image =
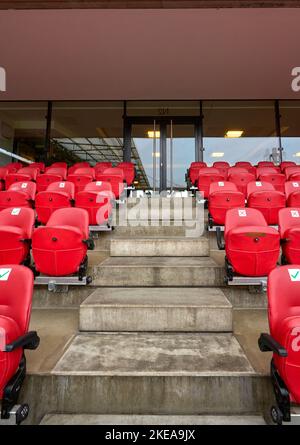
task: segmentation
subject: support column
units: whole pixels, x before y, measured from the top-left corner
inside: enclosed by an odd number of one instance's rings
[[[166,122],[162,122],[160,125],[160,158],[159,156],[160,164],[160,191],[168,190],[167,189],[167,126]]]
[[[46,118],[46,127],[45,142],[45,146],[43,156],[43,161],[47,161],[49,151],[50,151],[51,130],[52,122],[52,101],[48,101],[47,113]]]

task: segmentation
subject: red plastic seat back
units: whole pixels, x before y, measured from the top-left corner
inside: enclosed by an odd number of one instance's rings
[[[260,161],[257,163],[257,167],[259,168],[264,167],[262,168],[267,167],[267,168],[270,167],[275,167],[275,166],[274,162],[270,161]]]
[[[214,183],[210,186],[210,190],[208,208],[209,212],[213,220],[214,224],[220,225],[224,225],[227,211],[233,208],[240,208],[245,206],[245,199],[243,194],[237,190],[235,185],[231,183],[225,183],[231,186],[219,187],[215,185],[219,183]]]
[[[9,173],[15,173],[23,167],[23,164],[19,162],[14,162],[10,163],[4,166],[8,169]]]
[[[219,182],[214,182],[210,184],[209,193],[209,195],[215,192],[233,191],[237,191],[237,189],[236,185],[228,181],[217,181]]]
[[[46,170],[49,168],[62,168],[66,170],[67,170],[68,166],[66,162],[54,162],[56,163],[52,163],[51,166],[49,166]]]
[[[260,181],[265,182],[272,184],[275,190],[283,192],[285,191],[285,184],[286,178],[284,174],[276,173],[262,173],[264,174],[260,174],[259,179]]]
[[[112,168],[112,163],[110,162],[100,162],[96,164],[94,168],[95,170],[95,175],[103,173],[107,168]]]
[[[267,227],[267,223],[264,217],[261,212],[255,209],[247,208],[236,208],[228,211],[226,215],[225,226],[225,230],[224,234],[226,240],[226,235],[231,229],[240,227],[249,226],[258,226]]]
[[[27,194],[29,199],[33,201],[35,200],[36,190],[36,183],[32,182],[33,181],[29,181],[27,182],[20,182],[14,183],[9,187],[8,191],[10,191],[23,192]]]
[[[75,196],[75,186],[72,182],[64,181],[59,181],[51,183],[49,186],[48,186],[46,191],[51,192],[62,192],[68,195],[69,199],[73,200]]]
[[[82,168],[90,168],[90,166],[89,162],[88,162],[82,161],[84,162],[79,162],[74,164],[73,166],[69,167],[68,171],[68,175],[73,174],[77,169]]]
[[[201,192],[204,198],[208,198],[210,186],[212,182],[220,182],[224,181],[224,175],[221,174],[218,169],[211,167],[205,168],[205,167],[199,171],[199,177],[198,175],[197,185],[199,192]]]
[[[287,201],[286,203],[287,207],[300,207],[300,182],[296,181],[289,181],[285,183],[285,192]]]
[[[89,183],[85,186],[84,191],[102,192],[103,191],[112,192],[112,187],[110,182],[100,181],[96,181],[94,182]]]
[[[286,232],[290,229],[295,227],[299,227],[300,229],[300,207],[296,208],[285,208],[280,210],[279,213],[279,219],[278,217],[279,225],[279,229],[281,238],[285,238],[286,236]]]
[[[286,202],[285,195],[281,192],[274,190],[269,191],[265,190],[263,191],[255,191],[251,193],[248,197],[247,203],[248,207],[256,209],[262,212],[266,220],[269,225],[278,225],[278,213],[280,209],[285,208]]]
[[[67,178],[67,181],[73,183],[75,187],[75,193],[77,193],[84,190],[85,186],[89,183],[93,181],[92,175],[69,174]]]
[[[285,170],[287,167],[296,166],[296,163],[293,161],[284,161],[280,163],[280,168],[283,174],[284,172],[285,174]]]
[[[117,168],[119,168],[123,169],[124,173],[124,177],[126,182],[129,186],[132,185],[135,177],[135,166],[133,163],[129,162],[122,162],[117,165]]]
[[[27,167],[21,168],[18,172],[18,174],[22,174],[29,175],[31,180],[36,181],[37,175],[38,175],[40,171],[39,168],[29,166],[31,167]]]
[[[36,185],[37,183],[37,192],[46,191],[50,184],[57,182],[63,181],[63,177],[62,175],[49,173],[47,171],[47,173],[40,175],[37,178]]]
[[[272,184],[268,183],[269,182],[256,181],[252,181],[247,184],[247,199],[251,193],[259,191],[268,191],[275,190]]]
[[[94,168],[90,167],[78,167],[80,168],[76,168],[73,172],[72,175],[78,175],[87,176],[91,176],[92,180],[96,179],[95,178],[95,172]]]
[[[112,213],[112,192],[103,190],[101,191],[91,191],[85,190],[76,194],[75,202],[76,208],[80,208],[86,210],[89,216],[89,225],[102,225],[107,224],[110,217]]]
[[[274,364],[289,391],[291,402],[300,404],[300,388],[299,384],[300,372],[300,305],[299,297],[300,293],[300,264],[292,264],[275,269],[269,274],[267,291],[268,297],[268,316],[271,336],[287,350],[288,357],[281,357],[276,354],[273,355]]]
[[[33,162],[35,163],[31,163],[30,166],[32,168],[38,168],[40,173],[43,173],[45,171],[45,167],[46,168],[44,163],[42,162]]]
[[[31,175],[27,174],[11,173],[9,173],[6,177],[5,182],[5,186],[7,190],[13,183],[20,182],[26,182],[31,181]]]
[[[96,182],[108,182],[111,186],[111,188],[114,199],[119,199],[122,194],[124,191],[125,185],[123,179],[123,175],[121,176],[117,174],[109,174],[103,173],[101,174],[97,174],[96,177]]]
[[[257,167],[256,172],[256,178],[259,179],[259,177],[263,174],[274,174],[279,173],[277,169],[274,167]]]
[[[59,176],[63,179],[61,180],[65,180],[67,176],[67,169],[63,167],[51,167],[53,166],[46,168],[46,174],[50,175],[54,175]]]
[[[5,190],[7,191],[0,191],[0,210],[3,210],[12,207],[28,208],[32,208],[33,204],[29,196],[26,192],[10,190]]]
[[[33,209],[23,208],[8,208],[0,212],[0,264],[21,264],[27,259],[29,252],[29,248],[30,246],[28,242],[24,242],[24,240],[31,239],[35,218]]]
[[[299,174],[300,172],[300,166],[292,166],[290,167],[286,167],[285,169],[285,173],[287,180],[291,180],[289,179],[291,175],[295,174]]]
[[[89,236],[89,218],[88,214],[85,210],[76,208],[66,208],[57,210],[51,215],[47,224],[45,227],[40,227],[34,231],[32,238],[32,251],[36,269],[44,274],[52,276],[63,276],[77,273],[81,264],[86,256],[87,246],[84,242]]]
[[[9,264],[1,266],[0,271],[1,278],[0,281],[0,334],[4,343],[8,344],[15,340],[19,337],[26,334],[28,330],[30,318],[32,300],[33,286],[33,274],[30,269],[23,266]],[[9,353],[0,351],[0,362],[1,366],[0,379],[0,401],[3,397],[3,393],[5,388],[13,376],[18,370],[23,353],[23,348],[18,348]]]
[[[250,162],[244,161],[238,161],[240,162],[236,162],[234,166],[236,168],[242,168],[247,170],[248,172],[253,174],[256,175],[256,167],[251,164]]]
[[[5,180],[5,178],[9,171],[8,170],[6,167],[0,167],[0,180]]]
[[[192,162],[189,169],[188,175],[191,182],[191,183],[195,185],[197,180],[198,180],[199,172],[202,168],[206,168],[207,166],[208,165],[204,162]]]
[[[238,190],[244,194],[246,197],[248,183],[255,180],[255,176],[252,174],[246,171],[239,172],[235,171],[231,172],[228,172],[228,181],[232,182],[237,186]]]

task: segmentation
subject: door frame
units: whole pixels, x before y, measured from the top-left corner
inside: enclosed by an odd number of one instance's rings
[[[201,116],[151,116],[124,116],[124,141],[123,156],[124,162],[131,162],[131,145],[132,125],[138,124],[153,125],[154,121],[156,125],[160,126],[160,149],[161,153],[160,160],[160,173],[159,190],[162,191],[167,189],[167,125],[178,125],[178,124],[185,125],[194,125],[195,151],[195,161],[203,161],[203,154],[204,150],[203,143],[202,120]]]

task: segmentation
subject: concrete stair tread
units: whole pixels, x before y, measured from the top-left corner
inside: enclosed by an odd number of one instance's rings
[[[264,425],[266,424],[262,416],[256,415],[133,415],[129,415],[81,414],[46,414],[40,423],[40,425]]]
[[[110,257],[105,260],[101,263],[101,267],[126,267],[130,266],[139,267],[186,267],[214,267],[219,268],[216,262],[209,257],[146,257]]]
[[[66,351],[53,370],[51,374],[62,375],[110,376],[191,376],[198,377],[255,375],[255,372],[236,339],[230,334],[204,334],[186,333],[182,334],[150,333],[96,333],[92,334],[80,334],[75,337]]]
[[[232,332],[232,306],[227,299],[221,289],[215,288],[171,288],[144,288],[140,287],[130,288],[101,288],[94,291],[80,306],[80,330],[92,332],[103,331],[131,332],[136,331],[142,332],[146,331],[173,332]]]
[[[222,290],[218,288],[172,288],[172,290],[165,288],[98,288],[81,304],[81,308],[95,308],[115,305],[121,307],[151,307],[155,306],[162,307],[185,307],[212,308],[216,307],[221,308],[231,309],[232,306],[225,296]]]

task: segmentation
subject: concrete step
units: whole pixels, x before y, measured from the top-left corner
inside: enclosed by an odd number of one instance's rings
[[[201,332],[232,332],[232,307],[222,291],[216,288],[175,288],[171,290],[166,288],[100,288],[93,293],[80,305],[80,331],[126,331],[148,331]]]
[[[163,286],[174,287],[184,286],[189,287],[214,286],[218,287],[224,285],[224,272],[223,268],[218,266],[210,257],[128,257],[112,257],[105,260],[100,264],[93,268],[93,281],[92,285],[96,286],[119,287],[159,287]]]
[[[119,257],[122,256],[128,257],[133,256],[174,256],[192,256],[196,257],[209,256],[209,242],[208,238],[203,236],[198,238],[176,238],[172,237],[158,238],[120,238],[111,240],[110,251],[110,255]]]
[[[260,375],[255,372],[235,337],[229,334],[161,333],[96,333],[76,335],[67,346],[64,353],[52,370],[48,373],[28,373],[22,396],[31,405],[31,413],[28,422],[37,423],[47,413],[52,412],[82,414],[104,414],[183,415],[235,415],[262,413],[264,404],[269,402],[269,396],[272,392],[269,386],[269,376]]]
[[[42,420],[40,425],[264,425],[266,424],[262,416],[256,415],[233,416],[211,415],[190,416],[186,415],[177,416],[167,415],[108,415],[86,414],[47,414]]]

